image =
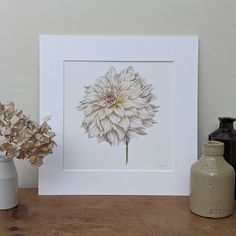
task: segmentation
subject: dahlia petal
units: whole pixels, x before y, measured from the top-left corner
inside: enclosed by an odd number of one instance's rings
[[[96,121],[93,121],[88,127],[88,137],[91,138],[98,135],[99,134],[99,130],[97,126]]]
[[[155,96],[152,92],[150,95],[152,97],[151,101],[153,101],[157,99],[156,94]]]
[[[145,119],[152,118],[155,114],[153,111],[149,112],[144,108],[143,108],[139,110],[139,116],[141,119]]]
[[[124,116],[124,112],[125,112],[123,107],[118,105],[114,106],[114,111],[119,117],[123,117]]]
[[[84,86],[84,87],[87,91],[90,87],[91,89],[91,85],[87,86]]]
[[[85,99],[85,100],[89,101],[89,102],[98,100],[99,98],[97,93],[93,91],[91,92],[86,94]]]
[[[142,135],[147,135],[147,133],[143,131],[137,131],[137,134]]]
[[[88,134],[88,137],[91,138],[92,138],[98,135],[99,133],[99,131],[97,127],[93,127]]]
[[[97,101],[97,106],[101,108],[103,108],[107,105],[105,101],[104,100],[101,100]]]
[[[135,73],[130,73],[126,74],[125,78],[126,76],[126,80],[127,80],[131,82],[135,79]],[[133,85],[133,84],[132,83],[132,85]]]
[[[99,143],[100,143],[104,141],[106,141],[105,135],[100,136],[102,137],[97,137],[98,144]]]
[[[119,142],[124,138],[125,134],[124,130],[120,127],[116,126],[118,125],[113,125],[113,129],[117,132],[119,138]]]
[[[118,144],[119,142],[118,143],[118,138],[116,132],[113,130],[111,130],[107,135],[108,140],[110,141],[112,145]]]
[[[81,127],[85,129],[87,128],[87,123],[83,121]]]
[[[125,112],[125,116],[129,116],[127,117],[134,116],[138,116],[138,112],[136,108],[132,107],[133,108],[126,109]]]
[[[127,99],[123,102],[122,106],[126,109],[132,108],[133,106],[133,104],[129,101],[131,100]]]
[[[88,87],[84,87],[86,88],[85,93],[86,94],[88,94],[93,91],[93,86],[86,86]]]
[[[97,126],[100,131],[103,131],[103,128],[101,124],[101,121],[98,117],[96,121]]]
[[[115,124],[119,124],[117,123],[119,122],[121,118],[118,116],[114,113],[114,112],[110,114],[109,117],[109,118],[111,121],[112,122]]]
[[[98,116],[100,120],[104,119],[106,116],[104,109],[100,109],[98,113]]]
[[[85,109],[86,109],[87,105],[87,103],[83,103],[83,100],[82,102],[81,100],[80,105],[77,106],[77,109],[81,111]]]
[[[149,103],[157,99],[157,97],[153,94],[151,93],[148,98],[147,101]]]
[[[127,117],[123,117],[123,119],[122,117],[119,123],[119,126],[125,130],[126,131],[128,129],[129,125],[129,119]]]
[[[105,76],[108,78],[112,78],[115,77],[115,76],[117,73],[114,67],[115,66],[111,66]]]
[[[104,88],[97,83],[94,87],[94,91],[97,93],[99,93],[103,94],[104,92]]]
[[[84,118],[84,122],[88,124],[92,122],[95,118],[97,114],[98,113],[94,112],[92,113],[89,115],[88,115]]]
[[[141,96],[145,97],[149,95],[150,95],[150,94],[152,90],[152,88],[150,84],[149,86],[145,86],[142,92],[142,95]]]
[[[103,128],[103,132],[105,133],[109,132],[112,128],[112,124],[113,125],[110,121],[110,120],[106,118],[102,120],[101,119],[101,124]]]
[[[135,128],[143,127],[143,124],[140,118],[133,116],[131,117],[130,118],[130,127]]]
[[[137,88],[133,87],[129,90],[130,96],[128,96],[132,99],[138,98],[142,92],[143,91]]]
[[[151,104],[150,105],[154,112],[158,112],[159,110],[158,111],[159,106],[158,106]]]
[[[149,103],[145,108],[147,112],[148,113],[153,116],[155,115],[155,112],[150,105]]]
[[[114,138],[113,140],[113,135],[109,132],[106,137],[107,137],[107,142],[109,142],[112,146],[113,144]]]
[[[113,112],[113,108],[111,107],[105,107],[105,112],[106,116],[108,116]]]
[[[100,133],[96,136],[99,138],[104,137],[104,133],[102,132],[98,132]]]
[[[135,130],[129,130],[126,134],[126,138],[128,141],[129,142],[132,137],[137,137],[137,134]]]
[[[139,98],[131,100],[131,102],[134,107],[141,108],[141,107],[146,105],[146,104],[143,99]]]
[[[123,82],[125,79],[125,75],[122,73],[118,74],[118,77],[115,79],[119,82],[119,84]]]
[[[124,100],[126,98],[128,98],[129,94],[128,90],[122,90],[119,94],[123,99]],[[123,106],[124,101],[122,104]]]
[[[106,77],[102,76],[96,81],[96,83],[101,89],[102,87],[104,92],[105,91],[106,83]]]
[[[86,110],[84,111],[85,115],[89,115],[97,109],[96,105],[92,104],[88,104]]]
[[[134,71],[134,70],[133,66],[129,66],[125,71],[127,72],[125,73],[133,73]]]
[[[142,120],[142,122],[145,128],[146,127],[152,127],[155,122],[153,119],[146,119]]]
[[[122,86],[121,89],[124,90],[125,90],[129,89],[131,85],[129,81],[124,81],[121,86]]]
[[[138,98],[131,100],[130,99],[126,99],[123,105],[124,108],[129,108],[133,107],[140,108],[146,105],[146,103],[142,100],[144,99]]]

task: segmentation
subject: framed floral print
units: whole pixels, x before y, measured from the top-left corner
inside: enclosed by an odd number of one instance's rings
[[[189,168],[197,158],[197,88],[198,66],[198,37],[194,36],[139,36],[40,36],[40,114],[41,120],[47,113],[52,115],[51,125],[57,134],[56,141],[58,145],[53,155],[45,161],[39,172],[39,194],[110,194],[187,195],[189,190]]]

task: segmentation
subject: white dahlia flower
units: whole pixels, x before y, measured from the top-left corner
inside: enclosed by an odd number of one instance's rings
[[[156,98],[152,92],[152,84],[147,84],[139,74],[135,72],[132,66],[131,66],[118,73],[117,73],[114,67],[110,67],[106,74],[98,79],[95,84],[86,87],[85,96],[78,107],[79,110],[83,111],[84,115],[84,119],[82,125],[89,138],[96,137],[99,143],[105,141],[112,145],[119,145],[122,141],[126,146],[126,165],[128,161],[128,144],[133,136],[142,135],[146,135],[146,128],[151,127],[156,123],[153,119],[157,111],[158,107],[152,103]]]

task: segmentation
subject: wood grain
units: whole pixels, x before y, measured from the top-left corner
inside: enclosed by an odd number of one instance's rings
[[[55,235],[70,236],[190,236],[194,235],[201,236],[231,236],[236,235],[236,214],[224,219],[210,219],[197,216],[191,213],[188,208],[188,197],[144,196],[37,196],[37,189],[20,189],[19,193],[21,204],[17,207],[10,210],[0,211],[0,236],[6,236],[10,235],[19,236]]]

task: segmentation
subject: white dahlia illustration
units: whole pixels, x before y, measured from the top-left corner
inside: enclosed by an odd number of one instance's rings
[[[84,114],[84,118],[82,125],[89,138],[96,138],[99,143],[104,141],[109,143],[111,145],[119,145],[122,141],[126,146],[126,165],[128,162],[128,145],[132,137],[139,135],[146,135],[146,128],[151,127],[157,122],[153,119],[159,107],[152,103],[156,98],[152,91],[153,89],[151,84],[146,84],[145,80],[130,66],[119,73],[118,74],[113,66],[111,66],[105,76],[100,77],[95,84],[85,87],[85,95],[78,108]]]

